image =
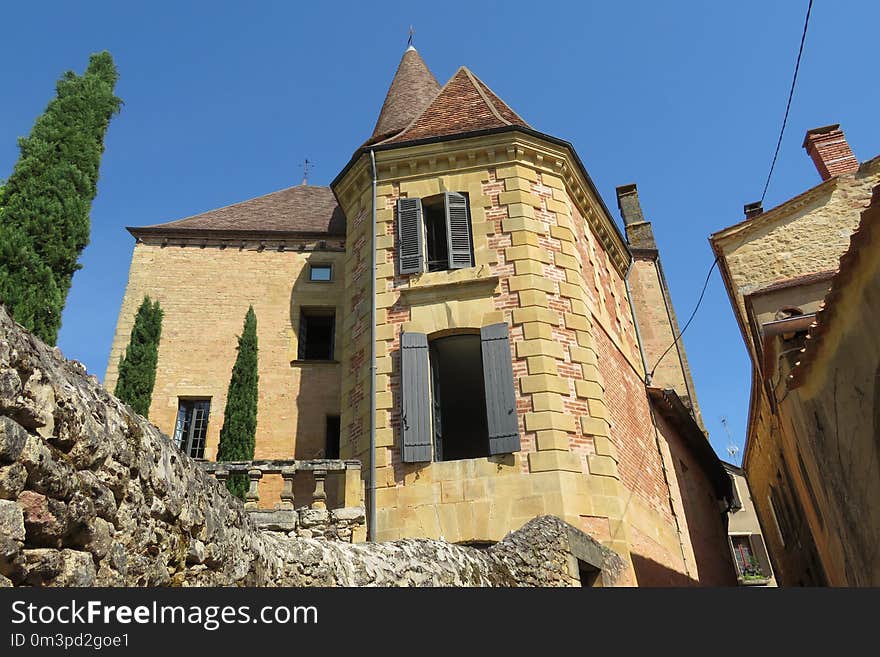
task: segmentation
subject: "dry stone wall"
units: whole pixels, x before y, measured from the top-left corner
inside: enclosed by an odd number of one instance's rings
[[[578,567],[588,563],[599,570],[603,585],[615,584],[624,567],[617,555],[555,517],[538,517],[486,550],[429,540],[401,540],[388,543],[355,544],[287,535],[258,528],[241,503],[172,444],[169,438],[110,394],[76,361],[69,361],[15,324],[0,306],[0,586],[196,586],[221,585],[270,586],[570,586],[579,584]]]

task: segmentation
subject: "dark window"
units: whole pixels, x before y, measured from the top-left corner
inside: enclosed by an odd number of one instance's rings
[[[803,479],[815,513],[819,522],[820,527],[824,529],[824,520],[815,492],[800,451],[801,450],[797,449],[797,457],[799,470]]]
[[[398,200],[397,207],[399,262],[400,273],[420,273],[424,271],[440,271],[474,266],[471,221],[468,194],[458,192],[445,192],[440,194],[424,198],[403,198]]]
[[[429,343],[425,334],[410,332],[401,333],[400,367],[401,375],[401,433],[402,461],[411,463],[463,459],[520,452],[519,426],[508,327],[504,322],[482,327],[479,333],[450,335],[436,338]]]
[[[189,456],[200,459],[204,457],[207,425],[210,408],[210,399],[180,399],[174,438],[176,446]]]
[[[309,270],[309,281],[327,282],[332,280],[332,265],[320,265],[316,264],[314,265],[310,265]]]
[[[746,535],[731,536],[732,544],[738,572],[740,576],[744,576],[752,574],[760,574],[760,570],[758,562],[753,553],[750,538]]]
[[[454,335],[433,340],[430,344],[430,355],[432,398],[432,410],[436,461],[445,461],[489,456],[489,442],[480,335]]]
[[[449,269],[448,243],[447,237],[446,216],[444,197],[441,195],[423,199],[423,206],[427,261],[427,268],[429,272],[445,270]]]
[[[327,416],[326,421],[326,430],[324,458],[329,459],[338,459],[340,456],[340,416]]]
[[[333,360],[334,352],[335,315],[334,309],[317,308],[310,309],[303,308],[301,312],[299,333],[298,360]]]

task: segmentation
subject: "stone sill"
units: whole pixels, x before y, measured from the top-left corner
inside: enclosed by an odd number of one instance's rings
[[[738,580],[739,584],[743,586],[767,586],[771,580],[769,578],[753,579],[747,579],[740,577]]]

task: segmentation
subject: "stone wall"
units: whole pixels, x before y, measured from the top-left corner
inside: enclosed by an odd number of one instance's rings
[[[578,574],[594,568],[604,586],[618,583],[626,566],[615,554],[555,517],[539,517],[486,550],[453,545],[444,541],[405,540],[384,544],[349,544],[312,538],[291,538],[278,531],[262,531],[224,487],[173,446],[168,437],[109,394],[78,362],[65,360],[57,349],[50,349],[23,330],[0,307],[0,584],[8,586],[189,586],[212,585],[296,586],[425,585],[472,586],[576,586],[582,581]]]

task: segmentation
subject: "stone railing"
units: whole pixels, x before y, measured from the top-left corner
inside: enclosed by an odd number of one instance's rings
[[[284,532],[291,536],[359,542],[365,540],[366,530],[363,487],[360,462],[356,460],[316,459],[312,460],[261,460],[226,462],[199,461],[199,466],[223,483],[232,475],[247,475],[249,483],[244,506],[259,527],[268,530]],[[264,502],[261,506],[260,484],[267,477],[281,477],[280,501],[270,508]]]

